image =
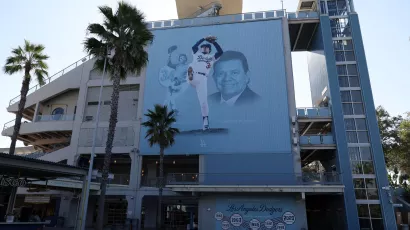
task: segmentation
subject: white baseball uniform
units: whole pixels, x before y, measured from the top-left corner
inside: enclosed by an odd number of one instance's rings
[[[187,74],[187,79],[190,84],[196,88],[197,94],[201,109],[202,115],[203,117],[207,117],[209,112],[208,103],[207,82],[207,78],[210,71],[213,65],[216,60],[214,55],[208,54],[204,54],[200,51],[195,52],[197,53],[193,53],[193,60],[190,66],[193,70],[193,79],[189,80]]]

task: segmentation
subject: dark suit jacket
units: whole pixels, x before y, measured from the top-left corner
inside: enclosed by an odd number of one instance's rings
[[[249,105],[254,103],[260,99],[261,97],[256,93],[249,88],[247,86],[241,95],[240,95],[234,104],[234,106],[243,105]],[[219,104],[221,100],[221,94],[222,93],[218,92],[208,96],[208,101],[213,104]]]

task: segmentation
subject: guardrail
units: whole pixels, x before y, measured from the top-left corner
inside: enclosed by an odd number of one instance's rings
[[[73,121],[75,117],[75,115],[67,115],[61,114],[58,114],[54,115],[38,115],[36,119],[36,122],[56,121]]]
[[[332,173],[323,172],[319,173],[306,172],[298,174],[262,174],[240,173],[231,173],[233,174],[226,173],[216,174],[208,173],[203,174],[195,173],[177,173],[169,174],[164,177],[164,185],[254,185],[281,185],[285,186],[294,185],[337,185],[341,184],[340,178],[340,174],[331,172]],[[159,178],[149,178],[143,177],[141,181],[141,186],[146,187],[158,187],[159,183]]]
[[[4,124],[3,129],[3,131],[8,128],[13,127],[15,122],[15,119],[12,120]]]
[[[310,118],[327,117],[331,117],[331,112],[330,108],[326,107],[312,107],[310,108],[297,108],[297,116],[299,117],[306,118]]]
[[[47,79],[45,81],[45,85],[51,82],[60,77],[71,70],[75,68],[80,64],[81,64],[86,61],[91,59],[91,56],[89,55],[84,57],[70,65],[58,72],[53,75]],[[27,95],[32,93],[44,86],[41,86],[38,84],[29,89]],[[9,105],[9,106],[15,103],[20,101],[20,95],[17,96],[10,100]]]
[[[231,14],[219,16],[203,17],[164,20],[149,22],[146,23],[148,29],[155,29],[192,26],[207,25],[227,23],[232,23],[236,22],[258,20],[278,18],[286,17],[291,20],[314,19],[318,18],[319,14],[316,12],[295,12],[287,13],[286,10],[273,10],[267,11],[252,12],[237,14]]]
[[[310,135],[308,136],[300,136],[299,141],[300,139],[300,145],[331,145],[335,144],[334,139],[332,135]]]

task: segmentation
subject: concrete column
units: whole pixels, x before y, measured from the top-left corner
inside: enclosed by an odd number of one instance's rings
[[[69,226],[69,220],[71,216],[72,216],[70,211],[71,205],[71,203],[73,200],[72,196],[66,196],[62,195],[60,203],[59,213],[58,216],[64,217],[65,222],[65,226],[63,227]]]
[[[141,229],[141,225],[142,209],[142,204],[143,198],[144,196],[139,192],[138,191],[137,195],[134,200],[134,216],[136,221],[137,222],[133,223],[133,229]]]
[[[36,122],[38,118],[39,111],[41,108],[41,103],[39,102],[37,102],[35,106],[35,110],[33,118],[33,122]]]
[[[83,183],[81,197],[81,201],[80,206],[78,210],[78,213],[76,222],[76,228],[77,230],[81,230],[82,223],[85,221],[86,221],[83,217],[84,213],[88,210],[85,210],[85,202],[88,201],[88,198],[86,198],[86,189],[88,185],[87,184],[87,178],[85,175],[83,178]],[[90,209],[89,205],[88,208],[89,209]]]
[[[140,184],[141,166],[142,157],[140,156],[139,155],[135,149],[133,149],[130,153],[131,163],[130,178],[129,187],[135,189],[139,188]]]

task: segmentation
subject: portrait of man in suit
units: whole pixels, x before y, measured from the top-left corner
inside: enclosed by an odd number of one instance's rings
[[[214,68],[213,77],[219,92],[210,95],[208,99],[211,103],[229,106],[236,106],[252,104],[259,100],[260,96],[249,88],[248,84],[250,83],[249,68],[247,59],[243,53],[236,51],[225,51],[216,63],[214,63]]]

